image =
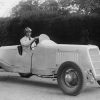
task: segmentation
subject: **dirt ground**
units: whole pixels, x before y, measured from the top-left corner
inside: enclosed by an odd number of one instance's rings
[[[57,84],[57,82],[54,82],[50,79],[42,79],[35,76],[32,76],[32,77],[28,79],[22,78],[17,74],[10,73],[0,72],[0,100],[100,100],[100,89],[98,85],[92,86],[93,87],[88,86],[84,91],[79,94],[81,95],[75,96],[70,96],[63,94],[61,90],[59,88]]]

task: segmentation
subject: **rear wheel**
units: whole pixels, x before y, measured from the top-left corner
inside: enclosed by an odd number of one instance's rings
[[[30,73],[19,73],[20,76],[26,78],[28,78],[32,76],[32,74]]]
[[[71,63],[66,63],[61,66],[62,67],[64,68],[58,71],[58,77],[57,78],[58,84],[64,93],[69,95],[73,95],[74,96],[79,94],[82,89],[83,85],[83,75],[81,70],[76,64],[69,62]]]

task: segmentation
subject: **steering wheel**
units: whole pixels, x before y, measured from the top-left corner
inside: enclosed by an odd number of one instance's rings
[[[39,42],[39,37],[35,37],[31,44],[30,43],[30,47],[31,49],[37,46],[37,45]],[[35,41],[36,45],[36,46],[32,47],[32,45]]]

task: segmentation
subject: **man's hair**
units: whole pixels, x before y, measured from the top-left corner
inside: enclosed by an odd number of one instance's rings
[[[32,32],[32,29],[28,27],[26,27],[24,31],[26,32],[24,33],[28,32]]]

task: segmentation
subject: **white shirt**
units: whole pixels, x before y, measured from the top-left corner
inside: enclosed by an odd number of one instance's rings
[[[35,41],[33,44],[32,41],[34,41],[34,38],[30,38],[29,40],[29,37],[25,36],[20,40],[21,45],[25,47],[30,47],[31,42],[32,43],[31,47],[37,46],[36,45]]]

